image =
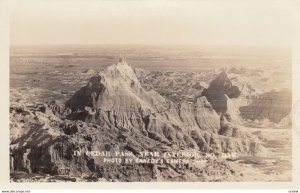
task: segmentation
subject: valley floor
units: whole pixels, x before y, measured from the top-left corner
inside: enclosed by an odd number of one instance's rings
[[[245,156],[231,161],[230,165],[238,171],[239,175],[232,176],[232,178],[228,181],[291,181],[292,179],[292,129],[283,129],[261,128],[249,128],[253,134],[259,137],[263,142],[263,144],[266,148],[266,152],[264,152],[258,156]]]

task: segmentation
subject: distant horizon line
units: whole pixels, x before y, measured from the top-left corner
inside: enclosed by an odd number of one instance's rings
[[[290,45],[245,45],[225,44],[146,44],[134,43],[126,44],[122,43],[120,44],[114,43],[106,44],[108,43],[102,44],[103,43],[89,44],[83,44],[75,43],[73,44],[69,43],[66,43],[62,44],[10,44],[9,47],[31,47],[50,46],[48,47],[55,46],[150,46],[148,47],[152,46],[157,47],[155,46],[166,47],[174,47],[178,46],[193,47],[252,47],[271,48],[292,48],[292,46]]]

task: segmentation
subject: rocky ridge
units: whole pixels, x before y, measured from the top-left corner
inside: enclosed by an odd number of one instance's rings
[[[291,111],[291,92],[287,89],[285,89],[278,91],[273,90],[269,92],[257,93],[251,84],[234,75],[226,73],[224,70],[212,81],[207,89],[204,89],[201,95],[206,97],[214,109],[221,117],[224,116],[230,122],[238,124],[253,124],[259,126],[263,126],[272,125],[276,127],[287,127],[291,122],[288,115]]]
[[[192,181],[198,179],[206,180],[206,177],[211,170],[204,168],[185,169],[184,173],[180,172],[181,165],[168,164],[158,167],[154,165],[105,165],[101,159],[96,157],[88,157],[84,155],[74,156],[73,152],[94,150],[115,152],[122,150],[132,152],[136,157],[140,151],[148,150],[153,151],[177,151],[182,150],[206,152],[210,153],[235,152],[242,154],[257,154],[260,150],[259,141],[239,128],[231,124],[226,118],[219,115],[225,109],[218,107],[218,103],[214,103],[211,97],[213,92],[209,87],[206,96],[196,98],[194,102],[186,102],[175,104],[153,91],[144,91],[132,68],[124,60],[119,63],[108,67],[102,72],[91,78],[87,85],[78,90],[67,102],[65,106],[59,105],[54,101],[47,104],[37,104],[27,105],[11,104],[10,112],[11,126],[11,171],[24,171],[28,173],[41,173],[53,175],[61,175],[66,174],[72,176],[103,178],[109,180],[132,181],[149,181],[155,179],[171,179],[176,181],[186,179]],[[227,86],[228,82],[226,82],[220,95],[216,93],[221,99],[225,94],[231,97],[236,97],[239,93],[238,88]],[[213,163],[218,162],[218,167],[224,166],[224,178],[232,173],[230,167],[220,161],[209,160]],[[218,85],[222,80],[218,79],[211,85]],[[221,77],[226,77],[223,73]]]
[[[241,117],[242,117],[247,120],[255,121],[256,120],[261,121],[265,119],[269,120],[269,121],[277,124],[281,122],[284,123],[283,119],[288,119],[288,115],[290,114],[292,109],[291,105],[292,95],[290,91],[286,89],[285,90],[277,91],[273,90],[259,95],[248,105],[240,107]],[[284,121],[287,122],[289,121]]]

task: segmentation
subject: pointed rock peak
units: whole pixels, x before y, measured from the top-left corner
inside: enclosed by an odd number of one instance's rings
[[[217,76],[222,77],[228,77],[226,71],[225,70],[221,70],[223,71]]]
[[[202,96],[206,96],[209,102],[212,97],[217,97],[222,96],[225,94],[230,98],[236,98],[239,96],[242,89],[237,86],[233,85],[226,72],[224,71],[221,72],[221,73],[217,75],[215,79],[211,81],[209,87],[202,92]]]
[[[209,84],[211,85],[230,85],[232,84],[226,72],[224,71],[221,72],[221,73],[217,75],[215,79]]]
[[[116,79],[116,80],[120,79],[124,81],[131,79],[133,80],[137,80],[135,73],[132,67],[127,63],[125,58],[121,58],[123,59],[119,59],[119,62],[116,64],[112,64],[114,65],[109,66],[101,73],[99,73],[107,78],[109,78]]]
[[[240,96],[242,88],[240,88],[237,86],[233,85],[226,72],[224,71],[217,75],[216,77],[210,84],[208,88],[203,90],[201,94],[203,96],[205,96],[212,106],[218,113],[220,112],[225,113],[227,110],[227,104],[228,98],[237,98]]]
[[[66,106],[72,109],[82,109],[86,106],[91,107],[96,107],[105,106],[110,108],[115,105],[132,106],[132,104],[140,104],[144,102],[140,99],[142,94],[144,98],[144,91],[131,66],[126,63],[125,59],[121,59],[119,63],[109,66],[97,75],[90,78],[90,79],[87,85],[83,87],[74,94],[71,99],[67,101]]]

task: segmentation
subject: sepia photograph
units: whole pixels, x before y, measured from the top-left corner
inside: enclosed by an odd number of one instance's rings
[[[294,131],[293,118],[293,60],[291,8],[289,1],[247,0],[206,1],[128,0],[70,1],[27,0],[11,2],[9,17],[9,128],[9,183],[46,183],[109,182],[180,182],[214,182],[294,182],[293,149]]]

